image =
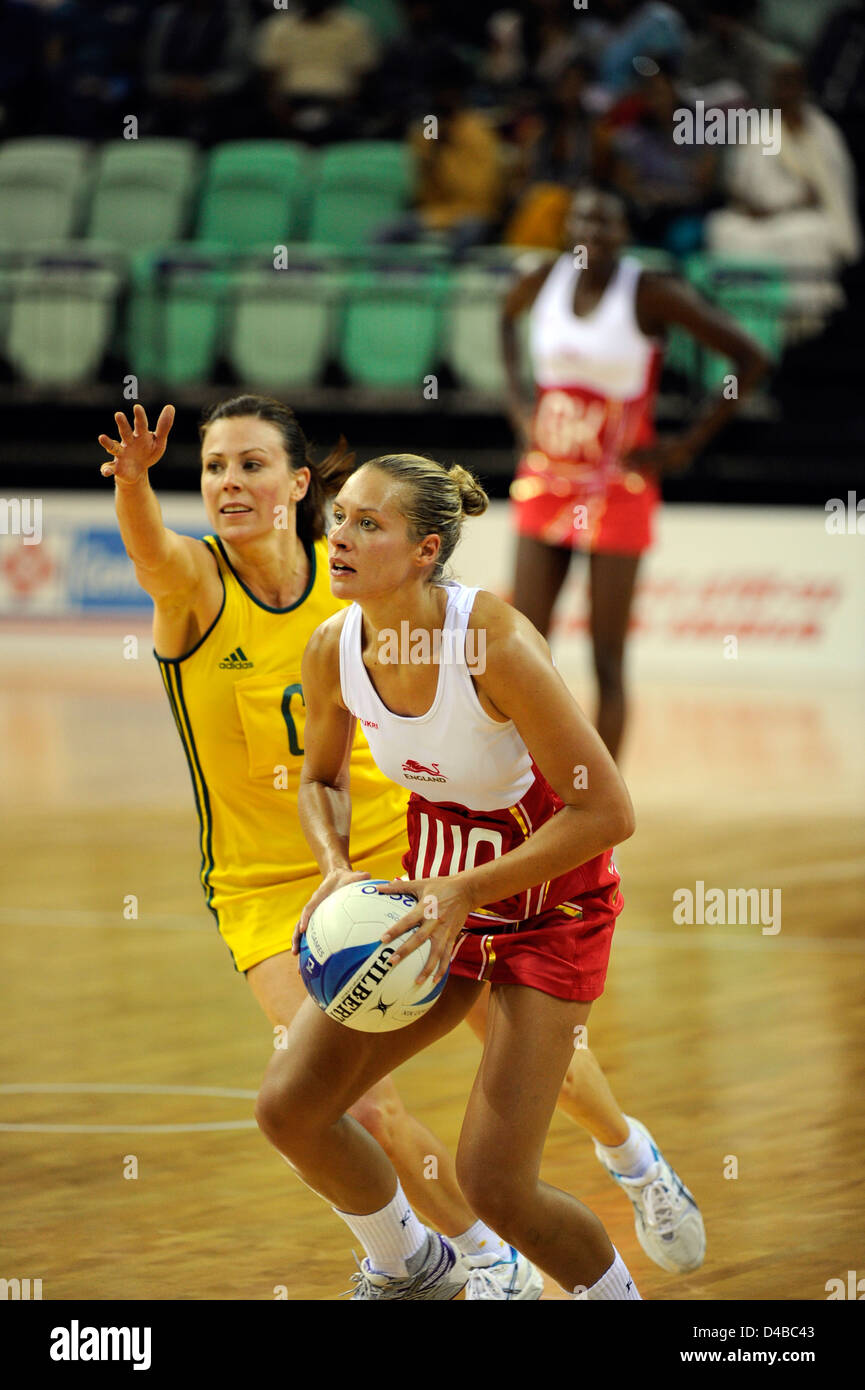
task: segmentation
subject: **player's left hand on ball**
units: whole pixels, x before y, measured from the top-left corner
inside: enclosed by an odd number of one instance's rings
[[[301,939],[305,932],[311,915],[323,900],[338,889],[353,881],[368,880],[371,876],[367,871],[333,870],[322,881],[320,886],[307,902],[293,933],[292,944],[292,954],[299,955]]]
[[[377,886],[381,894],[412,894],[419,902],[381,936],[385,943],[401,938],[398,948],[390,960],[393,965],[416,950],[426,941],[430,942],[429,956],[416,981],[420,983],[428,980],[434,985],[446,974],[454,944],[473,905],[466,888],[456,876],[426,880],[397,880]],[[406,934],[414,927],[418,929],[406,938]]]

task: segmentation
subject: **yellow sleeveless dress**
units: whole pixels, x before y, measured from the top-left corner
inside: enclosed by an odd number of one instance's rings
[[[301,685],[301,656],[312,633],[321,622],[347,604],[330,593],[326,541],[316,541],[310,553],[310,580],[299,600],[287,609],[273,609],[254,597],[233,570],[218,537],[204,538],[216,560],[224,591],[222,608],[207,634],[183,657],[168,660],[155,653],[189,766],[200,823],[201,878],[207,901],[240,972],[290,947],[293,930],[304,906],[322,879],[301,829],[296,806],[304,746],[304,700]],[[402,874],[401,858],[407,847],[405,812],[408,794],[379,773],[359,725],[352,752],[351,785],[352,815],[350,849],[352,867],[389,880]]]

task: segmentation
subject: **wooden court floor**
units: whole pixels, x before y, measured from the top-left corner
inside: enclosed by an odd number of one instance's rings
[[[196,825],[186,767],[145,636],[139,661],[122,660],[119,630],[97,642],[75,633],[38,642],[0,637],[3,677],[0,699],[3,986],[1,1112],[0,1278],[41,1279],[43,1299],[332,1299],[349,1286],[351,1238],[321,1200],[303,1188],[255,1129],[251,1104],[273,1037],[205,911],[197,879]],[[865,1270],[865,1200],[862,1190],[865,864],[865,766],[861,690],[828,691],[797,682],[777,690],[645,685],[637,691],[624,768],[637,811],[637,832],[617,855],[626,895],[606,994],[593,1011],[589,1036],[625,1111],[644,1120],[701,1203],[709,1236],[706,1263],[693,1276],[671,1277],[652,1264],[638,1246],[628,1204],[598,1166],[585,1133],[557,1114],[546,1147],[543,1177],[574,1192],[600,1216],[648,1300],[823,1300],[828,1280]],[[453,1146],[479,1048],[464,1027],[402,1069],[399,1080],[407,1103]],[[781,926],[675,924],[673,893],[709,887],[781,890]],[[124,920],[124,899],[138,898],[138,920]],[[548,1280],[546,1298],[564,1296]]]

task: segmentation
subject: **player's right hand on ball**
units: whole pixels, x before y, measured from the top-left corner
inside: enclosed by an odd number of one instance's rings
[[[115,419],[120,437],[117,441],[105,434],[99,436],[98,441],[113,458],[101,465],[101,472],[104,477],[114,476],[120,483],[134,483],[163,456],[175,414],[173,405],[166,405],[161,412],[154,431],[150,431],[146,413],[142,405],[136,404],[133,409],[133,422],[131,426],[123,412],[115,412]]]
[[[341,869],[332,871],[323,879],[320,886],[308,901],[295,928],[292,941],[292,954],[299,955],[301,939],[306,930],[311,915],[323,900],[338,889],[352,882],[370,879],[371,875],[367,872]]]

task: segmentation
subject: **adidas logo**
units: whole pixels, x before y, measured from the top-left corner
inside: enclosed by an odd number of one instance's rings
[[[238,647],[227,657],[219,663],[220,669],[228,669],[237,670],[248,669],[253,666],[253,662],[249,660],[241,647]]]

